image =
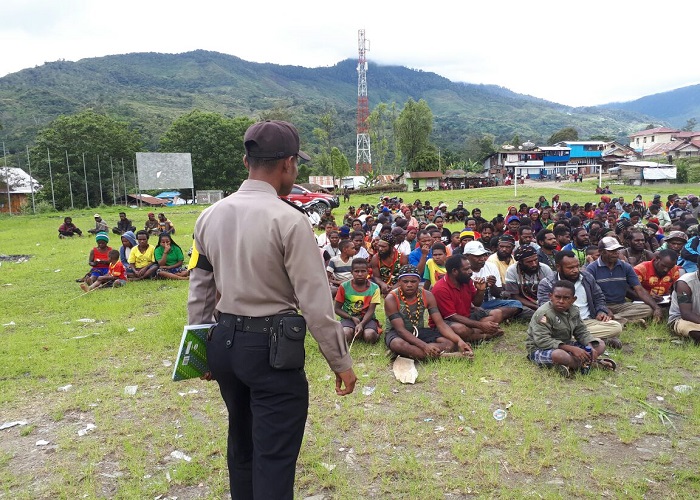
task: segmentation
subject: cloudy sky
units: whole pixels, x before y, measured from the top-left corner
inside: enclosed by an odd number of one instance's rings
[[[311,0],[252,2],[213,0],[122,0],[116,3],[97,0],[2,0],[0,76],[60,59],[74,61],[84,58],[135,52],[179,53],[199,49],[218,51],[250,61],[315,67],[330,66],[345,58],[357,58],[357,31],[364,28],[370,44],[368,60],[380,64],[394,64],[437,73],[454,81],[500,85],[514,91],[573,106],[591,105],[628,100],[689,85],[700,83],[700,66],[694,63],[695,30],[681,20],[698,18],[700,2],[682,2],[683,7],[663,16],[664,4],[648,4],[634,0],[589,0],[585,2],[534,0],[402,2],[382,0],[360,2]],[[370,94],[372,85],[370,73],[367,79]]]

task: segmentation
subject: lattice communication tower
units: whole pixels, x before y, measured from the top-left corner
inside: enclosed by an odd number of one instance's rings
[[[358,39],[359,59],[357,67],[358,79],[357,131],[356,162],[356,175],[370,174],[372,170],[370,141],[368,119],[369,113],[369,109],[366,73],[367,75],[367,63],[365,54],[369,49],[369,40],[365,40],[365,29],[358,30]]]

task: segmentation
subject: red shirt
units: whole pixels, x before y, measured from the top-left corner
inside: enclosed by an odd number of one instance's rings
[[[661,296],[670,294],[670,290],[673,285],[680,277],[680,269],[677,265],[672,268],[666,276],[659,278],[653,266],[653,261],[646,261],[635,266],[634,270],[638,277],[643,288],[651,294],[655,294]]]
[[[449,281],[447,276],[443,276],[432,288],[431,291],[435,297],[439,311],[444,319],[448,319],[456,314],[469,318],[471,313],[472,301],[477,292],[476,288],[473,282],[456,287]],[[434,326],[430,320],[431,326]]]
[[[114,264],[109,263],[109,275],[114,277],[118,279],[126,280],[126,276],[125,269],[121,261],[118,261]]]

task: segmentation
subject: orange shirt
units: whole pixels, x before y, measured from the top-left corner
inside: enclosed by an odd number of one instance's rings
[[[670,290],[673,285],[680,277],[680,266],[674,266],[667,275],[661,278],[658,277],[653,266],[653,261],[647,261],[641,263],[634,267],[634,270],[640,280],[642,287],[650,293],[661,296],[670,294]]]

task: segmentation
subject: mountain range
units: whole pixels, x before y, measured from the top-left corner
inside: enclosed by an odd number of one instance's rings
[[[314,143],[313,128],[318,127],[318,117],[332,108],[338,112],[337,141],[348,157],[354,158],[357,93],[356,61],[344,60],[330,67],[310,68],[248,62],[234,56],[208,51],[199,50],[180,54],[136,53],[85,59],[74,62],[58,61],[27,69],[0,78],[0,120],[6,145],[10,150],[19,151],[30,145],[37,132],[57,117],[90,108],[124,120],[141,131],[148,150],[156,150],[159,138],[176,118],[194,109],[217,112],[225,115],[258,118],[267,114],[290,119],[297,125],[304,141]],[[370,63],[367,74],[370,109],[382,102],[395,102],[399,111],[408,99],[425,99],[434,114],[433,143],[444,149],[460,152],[469,138],[493,134],[496,144],[508,143],[515,136],[543,145],[552,133],[566,127],[575,127],[582,139],[594,136],[605,136],[627,142],[627,134],[646,128],[649,124],[681,127],[688,118],[700,117],[700,84],[623,103],[574,108],[530,96],[515,93],[503,87],[454,82],[434,73]]]

